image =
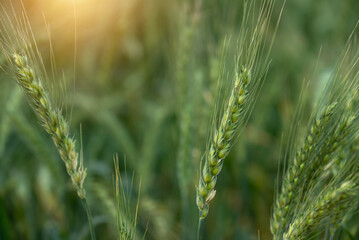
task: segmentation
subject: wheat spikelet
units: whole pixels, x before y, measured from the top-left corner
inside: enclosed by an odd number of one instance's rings
[[[217,176],[221,170],[223,165],[223,161],[228,154],[232,145],[232,139],[240,123],[241,116],[243,112],[243,107],[246,102],[248,93],[247,88],[251,78],[250,71],[243,67],[242,68],[241,73],[237,78],[226,109],[221,119],[220,126],[215,132],[214,136],[211,142],[211,145],[204,164],[202,172],[202,176],[200,179],[197,194],[197,204],[201,214],[200,218],[202,219],[206,217],[209,209],[209,204],[215,195],[216,191],[214,189],[217,180]]]
[[[274,236],[279,236],[292,216],[295,211],[296,205],[301,199],[301,195],[295,192],[299,190],[306,191],[311,186],[315,185],[318,177],[324,174],[325,167],[331,159],[336,157],[337,153],[342,150],[352,125],[354,119],[353,115],[344,116],[334,126],[334,132],[330,133],[330,124],[334,123],[330,119],[335,112],[336,112],[338,103],[333,103],[328,106],[317,120],[315,120],[302,146],[298,151],[294,159],[293,163],[288,170],[285,178],[283,181],[282,190],[280,194],[277,198],[276,204],[274,209],[273,218],[271,226],[271,230]],[[323,142],[322,138],[325,138]],[[324,132],[329,131],[329,133]]]
[[[86,176],[86,169],[83,165],[83,162],[78,160],[78,154],[75,149],[75,140],[70,136],[68,123],[62,115],[61,110],[54,107],[40,79],[36,75],[26,56],[14,53],[12,59],[16,69],[16,79],[18,84],[27,96],[34,110],[46,132],[51,136],[60,154],[60,155],[66,166],[67,171],[70,176],[78,195],[81,199],[85,199],[85,190],[83,186]]]
[[[335,158],[338,164],[339,159],[343,160],[345,156],[340,156],[345,152],[348,142],[347,138],[352,130],[354,121],[356,117],[352,114],[348,114],[341,118],[333,134],[329,136],[327,136],[324,142],[324,145],[320,151],[315,157],[312,161],[311,165],[309,166],[307,172],[307,178],[310,185],[314,184],[316,180],[320,175],[324,174],[325,170],[327,164]]]
[[[349,209],[351,209],[353,202],[358,202],[354,200],[357,198],[358,194],[357,184],[353,181],[350,180],[343,183],[337,188],[332,188],[325,193],[321,193],[317,200],[312,200],[314,204],[303,214],[295,218],[295,220],[290,225],[287,232],[283,236],[283,240],[297,240],[306,239],[309,231],[314,229],[318,227],[322,224],[324,220],[328,220],[333,223],[340,222]]]
[[[274,209],[273,218],[271,226],[272,235],[276,236],[281,233],[279,232],[287,222],[289,217],[292,217],[288,214],[292,213],[294,205],[294,199],[296,195],[294,191],[298,189],[303,183],[303,174],[305,174],[308,166],[311,166],[310,162],[310,156],[313,151],[313,143],[317,142],[323,129],[328,122],[330,117],[333,113],[336,103],[335,103],[328,106],[318,118],[314,121],[306,138],[301,148],[297,152],[292,165],[289,169],[283,182],[281,194],[277,198]]]
[[[282,239],[282,234],[287,231],[293,221],[297,221],[296,214],[300,209],[303,202],[310,203],[312,195],[316,186],[326,185],[325,181],[331,181],[339,176],[343,177],[343,172],[353,158],[349,157],[356,155],[355,150],[348,154],[349,148],[354,149],[355,142],[353,136],[357,130],[357,120],[356,113],[353,108],[357,100],[355,92],[351,92],[348,97],[341,99],[339,96],[338,101],[328,105],[318,119],[314,121],[301,148],[297,152],[292,163],[288,169],[282,184],[281,193],[279,194],[275,203],[271,225],[271,230],[275,239]],[[334,183],[332,187],[337,187]],[[341,184],[340,180],[337,185]]]
[[[359,60],[357,51],[351,52],[352,34],[346,48],[339,59],[338,65],[330,78],[317,106],[324,106],[324,109],[317,119],[312,122],[305,139],[286,170],[280,192],[276,198],[271,225],[271,229],[274,239],[306,239],[322,232],[325,225],[329,229],[328,233],[333,237],[336,229],[358,204],[358,141],[359,120],[358,115],[359,110],[358,99],[359,72],[358,67]],[[317,111],[322,108],[317,107]]]
[[[60,108],[56,107],[53,103],[45,87],[44,82],[50,79],[47,74],[46,68],[39,50],[28,19],[26,12],[23,7],[22,17],[18,19],[18,15],[10,2],[9,2],[11,9],[8,13],[2,4],[2,9],[1,13],[5,15],[0,19],[1,29],[0,36],[2,44],[1,43],[0,50],[9,62],[10,68],[16,73],[16,80],[22,91],[26,94],[29,101],[42,126],[51,137],[66,167],[68,173],[86,212],[89,224],[90,232],[92,240],[96,240],[90,209],[87,203],[84,183],[86,176],[86,168],[84,168],[82,158],[79,159],[79,154],[76,152],[75,141],[71,136],[69,130],[69,124],[63,116]],[[53,75],[55,73],[53,68]]]
[[[267,33],[275,0],[264,0],[259,3],[259,9],[253,1],[244,2],[242,23],[240,29],[237,41],[237,48],[235,61],[229,59],[228,64],[233,68],[226,69],[227,62],[223,64],[224,69],[221,69],[221,75],[219,79],[220,85],[227,80],[230,82],[225,89],[222,93],[219,86],[219,93],[217,98],[222,106],[217,109],[216,104],[213,124],[207,144],[207,148],[204,156],[201,161],[199,182],[197,188],[196,202],[200,212],[198,233],[200,238],[201,232],[201,224],[208,214],[210,201],[214,198],[216,193],[215,186],[217,181],[217,177],[223,166],[223,162],[233,146],[236,132],[245,126],[252,110],[268,69],[269,55],[281,16],[280,12],[271,43],[268,49],[265,49],[264,44],[265,33]],[[283,2],[282,11],[285,2]]]

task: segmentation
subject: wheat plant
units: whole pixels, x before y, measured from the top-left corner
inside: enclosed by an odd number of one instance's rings
[[[358,117],[359,108],[358,101],[358,78],[359,74],[357,50],[352,46],[356,46],[352,34],[342,55],[333,75],[330,79],[318,105],[312,121],[308,128],[305,138],[297,148],[296,153],[289,156],[294,158],[289,163],[282,181],[280,193],[276,197],[271,224],[271,229],[274,239],[306,239],[316,233],[321,233],[327,228],[332,240],[343,219],[352,215],[358,204],[358,161],[357,143],[359,126]],[[295,143],[291,147],[295,150]]]
[[[232,140],[235,133],[240,124],[240,119],[243,112],[243,106],[246,102],[248,93],[247,86],[250,81],[250,74],[248,70],[242,67],[240,74],[237,78],[233,91],[229,100],[228,105],[222,118],[219,129],[215,131],[214,137],[211,143],[206,161],[203,167],[202,174],[202,178],[199,183],[197,198],[197,204],[200,211],[200,218],[203,219],[207,216],[210,202],[214,197],[216,193],[214,189],[217,180],[217,176],[220,172],[223,165],[223,161],[229,152],[232,144]]]
[[[84,187],[87,171],[83,163],[83,159],[76,150],[75,140],[71,137],[68,122],[64,117],[60,108],[55,106],[51,100],[50,96],[44,85],[44,79],[47,75],[41,56],[34,41],[30,26],[25,11],[23,14],[24,18],[17,19],[13,8],[12,7],[14,19],[11,19],[10,15],[6,14],[7,18],[0,20],[4,30],[1,34],[2,40],[1,50],[3,55],[6,56],[10,64],[10,69],[14,69],[16,82],[26,96],[31,106],[45,131],[50,135],[66,167],[67,172],[76,191],[78,196],[81,200],[87,215],[91,234],[91,239],[96,239],[90,210],[86,198],[86,193]],[[12,32],[8,29],[10,25]]]
[[[85,199],[85,190],[83,185],[86,177],[86,168],[84,168],[82,159],[78,160],[79,156],[75,148],[75,140],[70,136],[68,124],[62,115],[61,110],[54,107],[40,79],[36,78],[34,70],[30,65],[26,57],[15,53],[13,55],[13,61],[16,67],[16,79],[19,85],[27,96],[43,127],[52,138],[60,154],[60,155],[66,166],[67,171],[70,177],[80,199]]]
[[[230,97],[224,97],[223,105],[219,104],[219,109],[220,117],[215,116],[212,126],[211,132],[204,157],[201,162],[199,183],[197,189],[197,205],[200,212],[200,222],[207,217],[209,209],[209,205],[215,196],[216,192],[215,188],[218,175],[222,169],[224,159],[226,158],[234,144],[236,133],[240,131],[245,125],[260,88],[267,68],[268,60],[268,52],[264,52],[264,38],[271,17],[274,1],[261,1],[258,13],[254,2],[245,2],[244,6],[242,23],[237,44],[237,53],[234,65],[234,81],[229,80],[229,84],[230,92],[223,91]],[[221,84],[225,84],[227,72],[222,75],[219,80]],[[264,63],[259,60],[262,56],[265,60]],[[252,24],[254,24],[253,28],[247,28]],[[252,18],[256,20],[251,22]],[[272,48],[269,45],[268,49]]]
[[[141,182],[140,183],[135,212],[136,213],[132,214],[131,207],[131,193],[133,185],[133,175],[130,183],[126,180],[127,176],[125,173],[125,183],[123,180],[120,171],[118,155],[117,154],[114,158],[115,175],[114,180],[115,193],[116,211],[117,238],[120,240],[129,240],[138,239],[136,231],[138,212],[140,196]],[[146,236],[144,234],[143,238]]]

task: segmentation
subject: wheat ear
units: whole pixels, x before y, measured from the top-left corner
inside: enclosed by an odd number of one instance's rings
[[[313,201],[314,202],[313,207],[310,207],[305,213],[300,216],[296,217],[292,224],[290,224],[287,232],[283,236],[283,240],[296,240],[307,239],[309,231],[318,227],[322,224],[324,220],[328,220],[332,223],[337,223],[341,221],[348,210],[352,208],[352,203],[358,195],[357,192],[357,185],[353,180],[348,180],[340,185],[339,187],[330,189],[325,193],[319,195],[318,199]]]
[[[294,191],[298,190],[303,184],[305,179],[308,179],[304,176],[307,172],[308,168],[311,168],[312,164],[312,155],[314,151],[313,144],[318,142],[323,131],[328,122],[330,117],[333,113],[333,109],[337,106],[335,102],[327,107],[319,117],[314,121],[306,138],[302,146],[296,154],[293,163],[288,170],[285,178],[284,178],[281,192],[277,198],[274,209],[272,222],[271,223],[271,232],[276,240],[288,223],[294,208],[296,201],[297,194]]]
[[[232,148],[233,137],[239,125],[245,103],[248,95],[247,88],[251,78],[249,69],[242,67],[241,72],[237,78],[225,111],[221,119],[220,124],[218,129],[216,129],[209,149],[204,160],[204,165],[201,174],[197,191],[197,205],[200,211],[200,219],[204,219],[208,215],[210,201],[214,198],[216,192],[215,187],[217,179],[217,176],[221,170],[223,165],[223,161],[229,153],[231,146]]]
[[[49,97],[40,79],[37,78],[33,69],[30,65],[26,57],[15,52],[12,57],[16,67],[16,79],[19,85],[28,97],[31,104],[43,127],[52,138],[60,154],[60,155],[66,166],[67,171],[70,176],[78,195],[81,199],[85,199],[85,190],[83,186],[86,176],[86,168],[84,168],[82,161],[78,162],[78,154],[75,149],[75,140],[69,135],[69,127],[67,122],[62,115],[60,109],[56,109],[51,102]]]

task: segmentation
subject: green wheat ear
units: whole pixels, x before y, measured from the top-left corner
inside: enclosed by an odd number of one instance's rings
[[[78,195],[81,199],[85,199],[85,190],[83,186],[86,176],[86,169],[83,165],[83,162],[78,160],[78,154],[75,149],[75,140],[70,136],[68,123],[62,115],[61,110],[54,107],[42,83],[41,79],[37,78],[33,69],[30,65],[26,57],[17,53],[13,53],[12,58],[16,68],[16,79],[18,84],[27,96],[41,124],[46,131],[52,138],[60,154],[60,155],[66,166],[67,171],[70,176]]]
[[[312,165],[311,159],[316,149],[314,144],[318,142],[328,122],[330,117],[333,113],[333,111],[337,105],[337,102],[329,105],[317,119],[313,122],[301,148],[297,152],[292,165],[290,166],[284,179],[281,192],[277,198],[274,209],[271,229],[273,236],[278,236],[285,226],[294,210],[293,210],[298,200],[298,194],[295,193],[303,184],[309,169]]]
[[[42,126],[45,130],[52,138],[55,145],[66,167],[68,173],[86,212],[88,218],[91,236],[91,240],[95,240],[96,238],[92,222],[91,212],[87,203],[85,190],[83,185],[87,174],[86,168],[84,168],[82,158],[79,160],[79,155],[76,151],[75,144],[75,140],[70,135],[68,122],[66,120],[63,116],[60,109],[54,107],[48,94],[44,87],[40,78],[36,76],[35,67],[31,65],[26,56],[14,52],[11,59],[15,68],[17,82],[20,87],[27,96],[30,103]]]
[[[352,203],[355,203],[358,196],[358,183],[352,180],[348,180],[340,185],[339,187],[333,187],[319,194],[317,198],[313,199],[313,203],[306,211],[302,212],[302,210],[289,226],[288,230],[283,235],[283,240],[297,240],[306,239],[310,232],[312,230],[320,226],[326,218],[329,218],[329,223],[332,224],[331,233],[332,234],[348,211],[353,208]]]
[[[223,161],[228,155],[234,144],[234,138],[239,129],[245,126],[256,99],[261,88],[269,65],[269,55],[281,16],[285,1],[283,3],[282,9],[278,17],[278,21],[276,25],[271,43],[266,50],[265,45],[265,36],[270,22],[275,1],[271,0],[262,0],[259,5],[259,13],[254,1],[244,1],[243,16],[242,22],[239,30],[235,54],[235,61],[229,59],[228,63],[232,64],[233,70],[222,69],[222,71],[219,82],[225,84],[230,83],[234,85],[225,85],[229,91],[220,92],[218,100],[224,105],[219,108],[215,107],[215,112],[213,121],[214,125],[210,131],[210,136],[207,143],[206,151],[200,165],[200,175],[197,189],[196,202],[200,213],[198,229],[198,237],[201,237],[201,232],[203,220],[207,217],[210,203],[215,196],[216,192],[215,188],[218,176],[223,166]],[[228,76],[235,76],[233,80]],[[218,119],[217,113],[221,113]]]
[[[197,191],[197,205],[200,211],[200,218],[203,219],[207,216],[210,202],[214,197],[216,192],[215,188],[217,177],[221,170],[223,165],[223,161],[227,156],[233,143],[233,136],[241,123],[240,120],[242,118],[244,106],[246,102],[248,94],[247,88],[251,78],[250,71],[243,67],[242,66],[241,72],[237,78],[225,111],[221,119],[219,127],[215,131],[209,150],[206,155],[201,177],[200,176],[199,185]]]
[[[270,225],[274,240],[293,240],[310,238],[327,230],[328,239],[333,239],[336,231],[346,218],[351,216],[359,203],[359,183],[358,179],[359,167],[358,160],[359,156],[358,143],[359,121],[358,117],[359,103],[358,91],[359,81],[359,52],[356,44],[354,51],[350,51],[353,41],[352,34],[342,55],[339,59],[339,63],[329,81],[318,105],[324,105],[324,109],[311,124],[308,129],[306,137],[297,149],[294,143],[291,149],[297,152],[293,155],[282,181],[281,191],[277,195],[274,205],[272,221]]]

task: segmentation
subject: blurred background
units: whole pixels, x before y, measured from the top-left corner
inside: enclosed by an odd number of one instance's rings
[[[127,170],[127,178],[134,180],[131,198],[135,206],[139,190],[138,184],[142,181],[137,230],[141,236],[147,228],[146,239],[195,239],[198,215],[195,199],[195,186],[197,182],[200,159],[205,150],[216,93],[216,83],[219,76],[223,44],[226,37],[238,34],[242,16],[243,2],[230,0],[169,0],[22,0],[48,72],[54,72],[52,79],[47,82],[51,96],[71,122],[71,128],[80,151],[80,125],[82,129],[83,152],[88,174],[85,185],[98,239],[116,239],[114,188],[113,182],[114,168],[113,155],[118,152],[122,171]],[[303,112],[303,119],[310,115],[313,106],[359,18],[359,2],[355,0],[288,0],[270,56],[272,60],[264,85],[248,123],[225,162],[217,184],[217,192],[206,223],[205,239],[271,239],[269,226],[278,173],[284,150],[288,143],[286,136],[291,129],[305,78],[313,82]],[[85,213],[50,137],[45,133],[10,73],[2,70],[0,76],[0,239],[90,239]],[[343,225],[343,239],[359,239],[359,217],[355,216]],[[271,40],[283,2],[277,1],[266,41]],[[21,14],[22,9],[20,1],[13,1],[15,13]],[[56,70],[51,70],[51,59],[56,60]],[[5,58],[0,56],[1,65],[7,64]]]

